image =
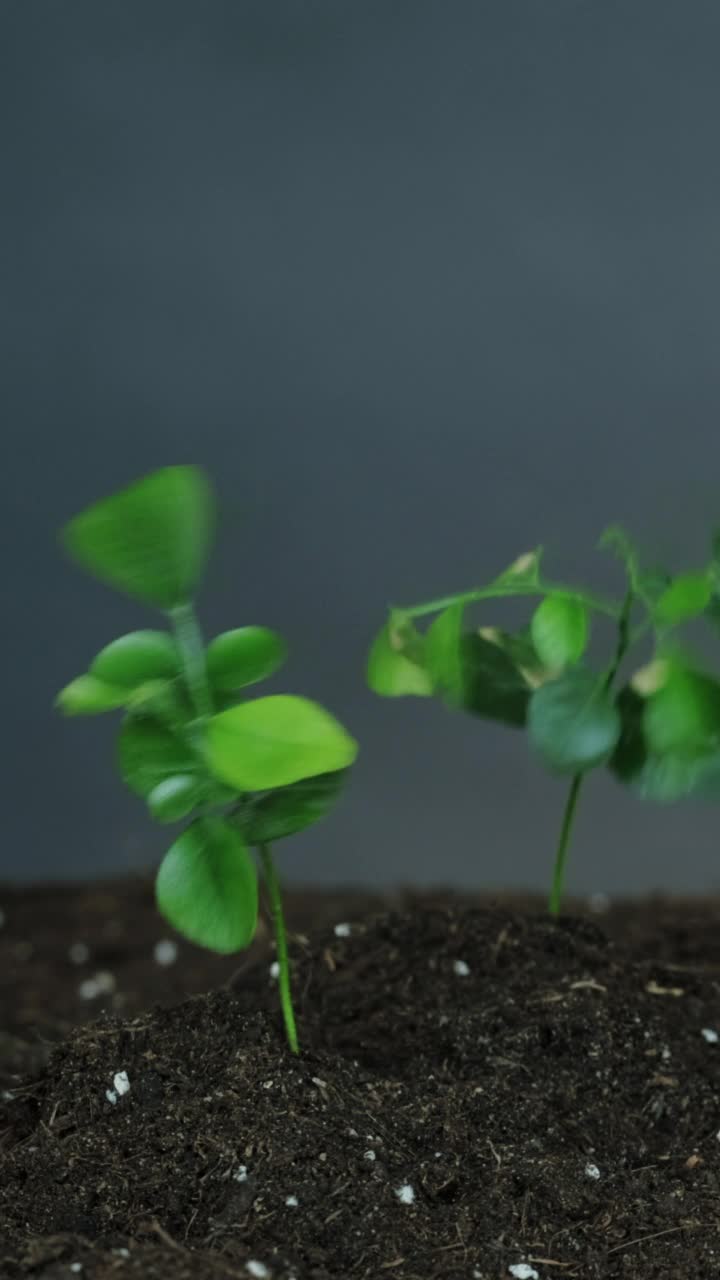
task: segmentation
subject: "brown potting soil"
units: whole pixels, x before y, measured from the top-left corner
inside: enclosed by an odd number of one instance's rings
[[[620,903],[599,916],[580,903],[556,923],[547,919],[538,900],[438,894],[288,894],[294,988],[303,1053],[296,1059],[285,1045],[267,930],[247,956],[220,959],[171,937],[155,913],[148,883],[1,890],[0,969],[0,1277],[97,1280],[362,1280],[720,1280],[720,901]]]

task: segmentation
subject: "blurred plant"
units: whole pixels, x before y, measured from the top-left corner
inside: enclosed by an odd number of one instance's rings
[[[619,525],[604,533],[599,546],[613,551],[624,564],[627,582],[622,600],[607,600],[589,591],[544,579],[541,571],[542,547],[520,557],[487,586],[406,608],[392,608],[387,622],[374,641],[368,658],[368,684],[378,695],[441,696],[449,707],[526,730],[531,746],[552,773],[570,777],[570,783],[556,849],[548,908],[554,916],[560,912],[568,850],[580,791],[587,772],[602,766],[643,798],[663,803],[690,797],[720,799],[720,684],[676,638],[680,627],[702,617],[720,626],[720,535],[716,537],[710,561],[704,568],[676,576],[642,567],[637,550]],[[468,630],[464,620],[469,605],[519,596],[541,597],[525,628],[512,633],[490,625]],[[594,615],[611,621],[617,634],[605,668],[597,669],[585,659]],[[646,637],[651,641],[652,660],[616,689],[625,657]],[[425,632],[418,631],[415,620],[436,615]]]
[[[158,470],[76,516],[63,530],[64,547],[79,564],[103,582],[166,613],[171,629],[134,631],[113,641],[94,657],[87,671],[62,689],[56,704],[68,716],[91,715],[119,708],[125,712],[117,742],[118,769],[128,787],[145,801],[152,817],[162,823],[187,823],[162,860],[156,879],[156,902],[164,918],[189,940],[225,955],[247,947],[255,935],[258,907],[257,873],[250,848],[256,846],[270,900],[276,937],[281,1004],[288,1041],[293,1053],[298,1051],[281,894],[271,844],[309,826],[332,809],[357,753],[357,744],[330,714],[310,700],[286,694],[243,700],[243,690],[273,674],[285,662],[286,648],[281,636],[265,627],[247,626],[217,635],[205,649],[192,601],[211,544],[215,521],[215,498],[202,470],[180,466]]]

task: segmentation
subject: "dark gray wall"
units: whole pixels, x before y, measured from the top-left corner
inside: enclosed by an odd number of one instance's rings
[[[658,553],[674,548],[677,568],[704,555],[708,528],[720,515],[720,176],[718,164],[720,9],[714,0],[354,0],[1,0],[3,231],[4,796],[0,875],[15,878],[103,875],[152,863],[164,841],[111,772],[112,723],[59,721],[51,698],[106,640],[151,618],[63,563],[54,531],[76,509],[159,464],[197,460],[214,475],[225,512],[220,547],[201,603],[207,630],[258,620],[285,631],[293,652],[282,687],[323,699],[358,735],[363,751],[349,799],[331,821],[285,847],[283,865],[295,879],[544,884],[564,791],[528,758],[522,739],[423,703],[378,701],[363,688],[365,646],[391,600],[404,603],[487,579],[528,546],[545,541],[557,572],[617,585],[613,568],[592,550],[609,520],[624,519]],[[572,862],[572,886],[581,890],[719,885],[720,811],[692,806],[655,812],[599,777],[589,785]]]

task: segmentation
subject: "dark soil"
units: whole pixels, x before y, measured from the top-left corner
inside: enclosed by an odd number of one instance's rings
[[[303,1053],[294,1059],[285,1048],[267,935],[239,965],[180,944],[174,963],[159,965],[153,947],[166,935],[144,882],[125,886],[0,892],[6,922],[0,935],[4,1091],[0,1124],[0,1278],[117,1280],[248,1280],[535,1280],[720,1280],[720,902],[624,903],[599,917],[576,905],[575,914],[551,924],[531,900],[487,904],[450,894],[394,896],[393,909],[373,895],[294,895],[291,899],[295,988]],[[81,996],[78,985],[105,971],[114,989]]]

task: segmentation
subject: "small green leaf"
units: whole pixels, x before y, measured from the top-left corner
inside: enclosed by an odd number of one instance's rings
[[[243,832],[249,844],[256,845],[271,843],[305,829],[327,815],[338,800],[349,771],[345,769],[305,779],[286,787],[282,787],[252,800],[243,816]]]
[[[55,705],[66,716],[80,716],[100,714],[123,706],[127,697],[127,690],[106,683],[89,673],[78,677],[65,686],[56,697]]]
[[[464,684],[463,675],[463,661],[461,649],[462,639],[462,626],[465,609],[464,603],[452,604],[438,615],[428,629],[425,638],[425,666],[435,689],[448,699],[451,704],[456,704],[462,701]]]
[[[490,585],[509,588],[499,593],[505,595],[513,595],[513,588],[517,588],[519,593],[524,593],[527,587],[540,585],[540,569],[543,552],[542,546],[538,546],[532,550],[522,554],[505,570]]]
[[[660,596],[655,605],[654,613],[657,623],[668,625],[677,625],[702,615],[711,600],[712,588],[708,573],[704,571],[687,573],[676,577]]]
[[[531,634],[535,649],[541,661],[548,667],[558,670],[578,662],[587,647],[589,631],[588,614],[585,605],[574,596],[559,593],[548,595],[535,610],[531,622]]]
[[[147,603],[169,610],[187,601],[193,593],[202,572],[211,540],[214,521],[214,500],[204,472],[193,466],[176,466],[155,471],[114,495],[92,505],[69,522],[63,533],[64,544],[69,552],[84,568],[107,584]]]
[[[288,695],[276,695],[245,702],[211,718],[207,724],[206,749],[209,766],[218,778],[241,791],[260,791],[288,785],[301,779],[345,768],[353,762],[357,753],[357,744],[334,717],[317,704],[307,699]]]
[[[156,900],[160,912],[170,925],[191,941],[221,954],[229,954],[247,947],[253,939],[257,922],[258,896],[256,868],[241,833],[226,820],[206,818],[198,821],[188,828],[168,850],[159,869],[156,884]]]
[[[390,620],[377,635],[370,650],[367,666],[367,679],[370,689],[378,695],[393,697],[410,695],[421,696],[431,696],[433,692],[432,680],[425,667],[409,657],[405,651],[407,637]],[[422,637],[417,638],[422,644]]]
[[[89,668],[90,674],[108,683],[131,689],[150,681],[172,679],[178,676],[181,666],[180,657],[175,641],[167,632],[155,630],[143,630],[129,633],[111,642],[95,657]]]
[[[530,742],[549,768],[558,773],[573,774],[586,771],[607,761],[617,745],[622,728],[620,715],[604,685],[603,679],[585,668],[577,667],[566,670],[558,679],[545,683],[533,693],[529,706],[528,725]]]
[[[598,542],[598,548],[610,551],[617,556],[625,566],[631,583],[635,583],[639,566],[639,555],[636,547],[623,527],[617,523],[605,529]]]
[[[525,725],[530,694],[530,690],[524,676],[507,652],[496,643],[478,634],[469,633],[463,636],[461,642],[461,653],[463,668],[462,708],[469,713],[516,727]]]
[[[157,784],[147,795],[147,805],[154,819],[163,823],[171,823],[179,821],[188,816],[203,799],[202,788],[197,778],[191,775],[171,775]]]
[[[199,761],[192,749],[179,737],[169,729],[152,719],[132,715],[126,717],[121,726],[117,741],[117,762],[120,773],[127,786],[138,796],[147,797],[159,784],[176,775],[198,775]]]
[[[646,701],[643,718],[644,735],[651,753],[659,755],[700,756],[720,748],[720,684],[707,675],[692,670],[677,662],[669,662],[664,682]]]
[[[287,656],[287,648],[282,636],[267,628],[258,626],[247,626],[222,633],[213,639],[207,648],[207,666],[208,676],[214,689],[220,692],[231,692],[269,677],[283,665]]]
[[[609,763],[609,768],[619,782],[629,787],[639,798],[662,804],[674,803],[684,799],[720,800],[720,751],[697,757],[673,754],[658,755],[650,751],[643,733],[645,699],[626,686],[618,696],[617,704],[622,716],[623,728],[621,737]]]

